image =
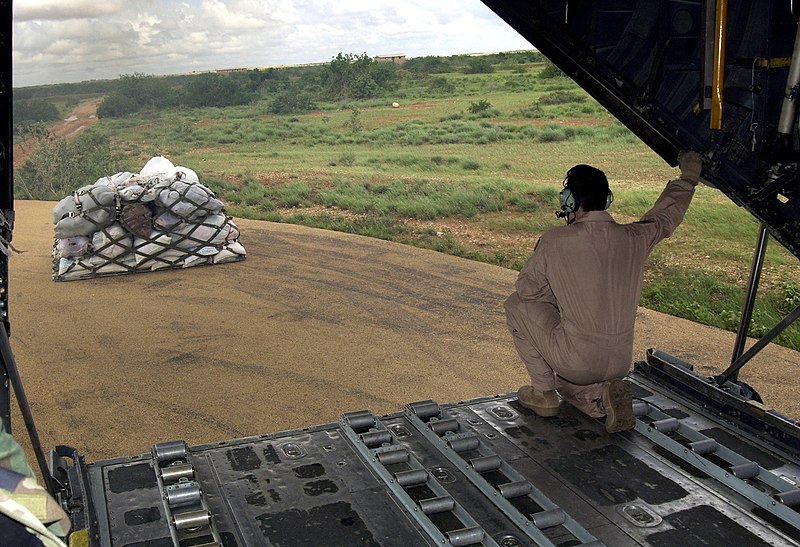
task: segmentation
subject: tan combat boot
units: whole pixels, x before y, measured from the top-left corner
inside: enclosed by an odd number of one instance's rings
[[[558,415],[559,411],[559,399],[555,390],[541,391],[537,390],[528,384],[519,388],[518,393],[518,400],[520,405],[533,411],[541,417],[552,417]]]
[[[635,427],[635,418],[633,414],[632,403],[632,397],[629,384],[621,379],[612,379],[603,384],[602,403],[606,413],[605,429],[609,433],[614,433],[629,430]]]

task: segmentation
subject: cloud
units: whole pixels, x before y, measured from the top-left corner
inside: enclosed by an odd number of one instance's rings
[[[530,48],[528,44],[478,0],[171,0],[16,0],[13,35],[14,86],[111,78],[133,73],[168,74],[241,66],[265,66],[328,61],[340,52],[361,54],[404,53],[410,56],[437,55]]]
[[[119,11],[123,4],[123,0],[67,0],[16,0],[13,5],[13,17],[15,21],[44,20],[64,20],[86,18],[93,18],[111,15]]]
[[[257,2],[229,2],[230,6],[219,0],[203,0],[200,9],[200,15],[208,26],[225,31],[252,31],[267,28],[270,18],[270,11],[265,7],[260,10]]]

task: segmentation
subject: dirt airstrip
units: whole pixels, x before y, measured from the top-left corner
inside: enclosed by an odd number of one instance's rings
[[[181,439],[193,445],[335,421],[342,412],[368,408],[377,414],[398,411],[407,402],[423,399],[452,402],[515,390],[527,380],[505,327],[502,301],[512,291],[517,272],[389,242],[298,226],[236,219],[249,257],[238,263],[69,282],[51,281],[52,202],[18,201],[10,269],[11,342],[44,447],[67,443],[78,449],[88,461],[146,453],[155,442]],[[722,370],[730,360],[735,335],[640,308],[636,329],[635,359],[644,358],[646,348],[656,347],[694,364],[703,376]],[[767,402],[788,416],[800,417],[800,405],[794,397],[800,353],[770,345],[747,367],[740,378],[755,386]],[[25,446],[23,424],[15,408],[12,418],[15,432]]]

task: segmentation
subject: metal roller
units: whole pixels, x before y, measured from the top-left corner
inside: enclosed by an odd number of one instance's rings
[[[419,505],[425,515],[429,515],[451,511],[452,511],[455,506],[455,502],[451,496],[440,496],[442,497],[431,498],[419,501]]]
[[[172,518],[174,527],[178,530],[194,530],[206,526],[208,526],[211,520],[211,514],[206,510],[198,510],[196,511],[190,511],[178,514],[173,514]]]
[[[395,473],[395,479],[400,486],[405,487],[417,486],[426,483],[428,479],[428,472],[423,469],[404,471]]]
[[[458,431],[459,427],[458,421],[454,418],[449,418],[441,420],[431,421],[427,424],[432,431],[439,436],[441,436],[447,432],[454,432]]]
[[[352,429],[359,429],[372,427],[375,423],[375,416],[370,412],[365,410],[356,412],[348,413],[343,415],[344,420]]]
[[[446,533],[451,545],[455,547],[477,544],[483,541],[485,537],[485,533],[483,529],[479,527],[475,527],[471,528],[467,528],[451,531]]]
[[[646,402],[642,401],[635,401],[632,406],[633,408],[633,413],[635,417],[644,416],[648,414],[650,410],[650,404]]]
[[[439,415],[441,411],[439,405],[435,402],[431,400],[425,400],[427,401],[422,401],[411,403],[407,405],[415,415],[421,419],[427,418]]]
[[[409,459],[409,451],[404,447],[401,448],[384,452],[380,452],[376,455],[379,462],[384,466],[398,463],[407,462]]]
[[[719,445],[717,441],[713,439],[709,438],[689,443],[689,448],[695,453],[701,455],[706,455],[710,454],[714,452],[718,449]]]
[[[734,476],[742,480],[756,477],[760,473],[760,469],[759,465],[755,462],[750,461],[742,464],[732,466],[728,469]]]
[[[666,418],[666,419],[654,421],[649,426],[662,433],[668,433],[676,431],[680,426],[680,422],[675,418]]]
[[[469,463],[476,472],[483,473],[496,470],[500,468],[502,464],[502,459],[496,455],[491,455],[489,456],[484,456],[471,459]]]
[[[531,515],[531,520],[538,529],[546,529],[563,524],[566,520],[566,513],[560,508],[556,508],[550,510],[542,511]]]
[[[380,446],[386,443],[390,443],[392,438],[391,433],[387,430],[371,431],[360,435],[361,441],[369,448]]]
[[[193,480],[195,473],[194,467],[190,464],[174,464],[159,468],[162,481],[166,484],[177,482],[182,479]]]
[[[166,495],[167,503],[170,508],[175,508],[189,506],[199,504],[201,500],[201,490],[198,483],[192,482],[168,487],[166,491]]]
[[[531,492],[532,486],[530,482],[526,480],[521,480],[519,481],[511,482],[499,485],[497,487],[503,497],[507,499],[528,495]]]
[[[182,440],[175,441],[171,441],[158,443],[153,446],[153,453],[159,464],[164,464],[179,460],[186,460],[188,449],[186,442]]]
[[[447,443],[450,448],[457,453],[475,449],[479,447],[480,442],[478,438],[473,435],[469,435],[471,436],[457,438],[448,440]]]
[[[800,505],[800,490],[792,490],[778,493],[773,496],[776,500],[789,507]]]

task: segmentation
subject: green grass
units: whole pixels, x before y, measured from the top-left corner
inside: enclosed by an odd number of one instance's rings
[[[732,285],[724,273],[706,271],[698,268],[659,267],[655,266],[650,282],[643,289],[641,304],[645,307],[704,324],[735,331],[740,323],[744,294],[740,287]],[[800,303],[800,288],[795,280],[785,279],[777,290],[773,289],[759,292],[748,334],[757,338],[763,336]],[[795,349],[800,349],[800,329],[790,327],[781,333],[773,342]]]

